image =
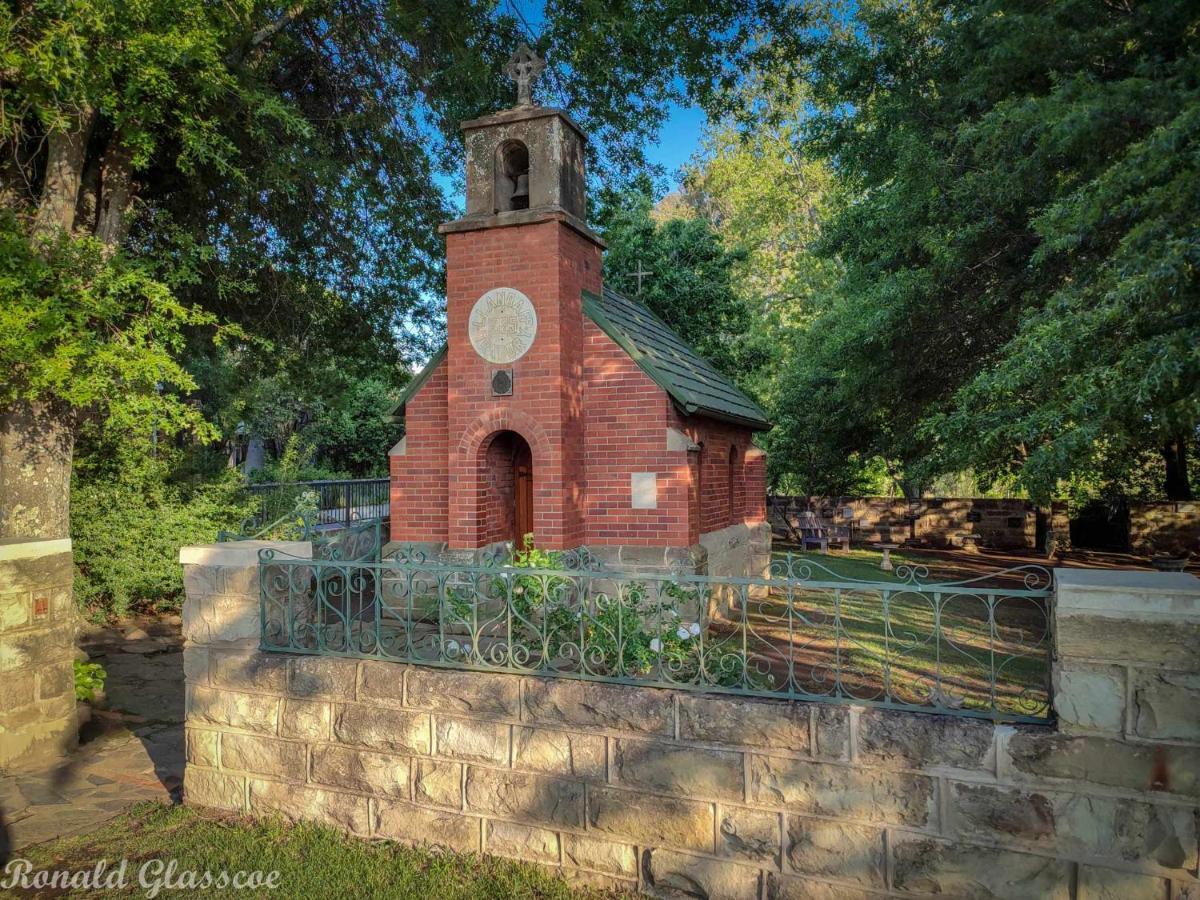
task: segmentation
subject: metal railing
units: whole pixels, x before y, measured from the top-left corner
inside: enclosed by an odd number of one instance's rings
[[[246,527],[263,527],[290,513],[307,491],[315,494],[317,509],[314,524],[320,527],[347,525],[357,520],[384,519],[389,515],[389,478],[370,479],[326,480],[299,482],[273,482],[247,485],[247,490],[254,500],[257,507]]]
[[[507,672],[758,696],[854,703],[1020,722],[1041,722],[1050,719],[1051,581],[1048,570],[1025,566],[954,583],[923,583],[928,573],[921,567],[898,567],[892,580],[849,580],[807,558],[780,557],[763,578],[718,578],[685,573],[637,574],[604,570],[586,551],[553,554],[549,568],[514,567],[508,559],[486,559],[475,565],[448,564],[408,549],[376,563],[353,562],[334,553],[319,560],[295,559],[269,549],[260,552],[261,645],[264,650],[380,659],[472,670]]]

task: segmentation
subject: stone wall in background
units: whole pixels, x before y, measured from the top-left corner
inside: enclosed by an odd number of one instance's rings
[[[1150,900],[1199,896],[1197,822],[1200,811],[1200,742],[1195,713],[1200,685],[1200,594],[1193,580],[1145,573],[1136,586],[1069,582],[1055,675],[1064,717],[1060,727],[998,726],[986,721],[826,704],[747,699],[688,692],[334,658],[262,653],[257,648],[257,569],[235,549],[185,548],[185,665],[187,681],[187,803],[321,821],[360,835],[505,856],[549,866],[569,879],[669,896],[837,900],[914,896]]]
[[[72,599],[73,563],[69,539],[0,543],[0,768],[38,756],[63,754],[73,748],[77,739],[73,666],[78,622]]]
[[[1200,501],[1176,502],[1134,502],[1129,505],[1129,542],[1133,552],[1148,555],[1156,553],[1178,553],[1184,551],[1200,554]]]
[[[803,513],[813,511],[820,518],[842,525],[853,522],[855,526],[854,540],[864,542],[889,542],[902,543],[915,534],[916,539],[935,547],[955,547],[970,546],[973,539],[963,540],[963,535],[973,535],[980,546],[996,549],[1038,549],[1037,508],[1031,501],[1016,499],[960,498],[923,498],[916,509],[915,529],[909,521],[914,510],[904,498],[872,497],[832,499],[823,497],[775,496],[768,503],[768,512],[774,523],[786,514],[794,527],[803,524]]]

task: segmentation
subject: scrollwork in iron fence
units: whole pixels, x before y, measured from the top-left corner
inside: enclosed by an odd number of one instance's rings
[[[960,581],[929,583],[918,566],[879,581],[849,579],[806,557],[779,556],[760,577],[724,578],[678,572],[631,573],[606,570],[587,552],[541,558],[486,557],[470,564],[453,564],[404,547],[379,563],[325,558],[297,559],[266,549],[260,554],[262,645],[265,650],[351,656],[474,670],[509,672],[772,697],[857,703],[1017,721],[1046,721],[1051,713],[1049,685],[1051,577],[1041,567],[1018,567]]]

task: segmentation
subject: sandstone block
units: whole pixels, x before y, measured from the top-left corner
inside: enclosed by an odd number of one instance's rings
[[[477,718],[517,719],[519,715],[520,702],[519,693],[520,680],[518,676],[414,667],[409,670],[407,685],[407,701],[409,706]]]
[[[267,696],[236,693],[231,691],[199,686],[190,686],[187,692],[187,720],[194,724],[207,724],[266,734],[276,734],[280,699]]]
[[[635,878],[637,874],[637,855],[633,845],[565,832],[561,835],[564,863],[569,865],[627,878]]]
[[[1018,775],[1088,782],[1138,791],[1158,790],[1188,797],[1200,797],[1200,749],[1168,744],[1135,744],[1109,738],[1060,735],[1041,728],[1015,732],[1005,745],[1005,761]]]
[[[638,844],[651,846],[662,845],[705,852],[714,852],[714,809],[712,804],[597,786],[588,786],[588,813],[590,829],[606,833]]]
[[[409,762],[407,758],[335,745],[323,744],[312,747],[311,781],[367,794],[408,799]]]
[[[462,786],[463,764],[439,760],[417,758],[413,760],[413,799],[419,803],[459,809],[462,807]]]
[[[790,811],[922,827],[932,821],[934,806],[934,781],[928,776],[754,755],[751,759],[751,798],[755,803],[786,808]]]
[[[218,751],[220,732],[187,728],[185,732],[185,758],[187,763],[205,767],[214,768],[218,766]]]
[[[1178,880],[1172,883],[1170,897],[1174,900],[1200,900],[1200,881],[1190,878],[1186,880]]]
[[[288,698],[283,701],[280,723],[280,736],[309,740],[325,740],[330,737],[331,719],[331,704],[323,701],[311,701]]]
[[[1119,733],[1123,731],[1125,711],[1125,668],[1115,666],[1097,666],[1065,661],[1054,669],[1054,704],[1060,725],[1064,731],[1097,731]]]
[[[559,837],[556,832],[541,828],[507,822],[487,821],[484,827],[486,852],[517,859],[522,861],[555,864],[559,863]]]
[[[566,726],[602,727],[627,731],[670,735],[673,731],[673,721],[671,693],[663,690],[562,679],[530,679],[526,681],[524,704],[527,720],[535,723]]]
[[[357,664],[356,660],[331,657],[292,657],[290,661],[288,690],[291,696],[306,699],[353,700],[356,692]]]
[[[287,658],[259,652],[226,652],[210,650],[210,679],[214,686],[249,692],[282,694],[286,688]]]
[[[30,593],[27,589],[19,591],[0,593],[0,631],[13,631],[28,624],[30,617]]]
[[[183,664],[184,676],[187,683],[195,685],[209,685],[209,651],[204,647],[189,643],[183,646]]]
[[[369,833],[368,802],[367,797],[286,783],[251,779],[249,783],[250,809],[256,813],[273,812],[295,821],[305,820],[326,824],[362,835]]]
[[[601,780],[605,778],[605,739],[599,735],[562,731],[544,728],[519,726],[513,728],[513,753],[514,767],[545,773]]]
[[[221,738],[221,759],[223,768],[271,776],[289,781],[304,781],[307,767],[307,752],[304,744],[251,735],[224,733]]]
[[[733,806],[721,805],[717,811],[718,834],[717,839],[717,850],[720,855],[755,862],[763,862],[778,866],[780,853],[780,814]]]
[[[1168,628],[1158,621],[1095,615],[1088,612],[1061,611],[1056,618],[1056,643],[1060,657],[1077,657],[1164,667],[1183,670],[1200,671],[1200,622],[1173,619]]]
[[[197,636],[185,633],[186,638],[203,643],[240,643],[251,644],[260,638],[260,615],[257,595],[236,595],[222,594],[205,598],[201,605],[202,617],[201,626],[208,626]]]
[[[245,778],[238,776],[230,775],[190,765],[186,767],[184,781],[184,796],[186,804],[228,810],[245,811]]]
[[[393,662],[370,660],[361,662],[359,673],[359,696],[361,700],[381,705],[402,706],[404,699],[404,684],[408,666]]]
[[[334,710],[333,732],[336,739],[342,743],[365,746],[369,748],[394,752],[428,754],[430,750],[430,722],[427,714],[395,709],[379,708],[363,704],[337,704]]]
[[[1160,900],[1167,896],[1168,883],[1163,879],[1150,876],[1082,864],[1079,869],[1077,900]]]
[[[1071,862],[1005,850],[945,842],[916,836],[896,835],[892,844],[893,866],[893,889],[902,893],[929,893],[969,900],[1069,900]]]
[[[805,878],[768,872],[765,897],[769,900],[879,900],[880,895],[875,893],[867,893],[845,885],[810,880]]]
[[[30,705],[35,701],[35,687],[34,680],[30,677],[11,676],[0,680],[0,713],[8,713]]]
[[[402,801],[388,800],[377,802],[374,823],[374,832],[378,836],[460,852],[479,852],[481,848],[481,820],[461,813],[429,809]]]
[[[461,760],[507,764],[509,759],[509,746],[510,726],[501,723],[483,722],[461,719],[450,719],[439,716],[434,719],[437,755]]]
[[[647,878],[655,893],[664,895],[709,898],[724,900],[757,900],[759,889],[759,872],[753,868],[709,858],[695,857],[660,849],[648,850]]]
[[[978,769],[994,768],[992,753],[994,726],[985,720],[895,711],[871,708],[862,710],[858,724],[858,761],[868,765],[920,769],[936,766]]]
[[[814,720],[815,752],[817,756],[828,759],[845,760],[849,758],[850,740],[850,719],[853,711],[849,706],[823,705],[815,705]]]
[[[1055,849],[1070,857],[1090,856],[1123,860],[1130,863],[1151,862],[1169,869],[1193,869],[1198,865],[1196,820],[1198,809],[1147,803],[1135,800],[1060,792],[1032,792],[982,785],[958,784],[952,785],[950,820],[961,834],[990,838],[1014,838],[1035,842],[1040,849]]]
[[[1147,738],[1200,742],[1200,673],[1157,672],[1142,670],[1133,673],[1133,700],[1134,730],[1140,736]]]
[[[467,771],[465,786],[465,800],[467,809],[514,819],[581,829],[584,824],[584,788],[581,782],[525,774],[511,771],[470,766]]]
[[[870,888],[884,888],[884,855],[883,830],[851,825],[824,820],[787,816],[786,857],[790,868],[799,873],[845,880]]]
[[[680,694],[678,706],[680,737],[686,740],[768,747],[778,750],[806,753],[811,745],[809,707],[791,701],[777,700],[756,701],[739,698],[689,694]]]
[[[74,700],[74,679],[72,659],[65,658],[55,664],[42,667],[38,673],[38,698],[42,700],[65,697],[69,694]]]
[[[678,744],[620,739],[615,741],[612,765],[614,780],[624,785],[667,794],[676,794],[692,798],[708,798],[741,801],[744,797],[744,760],[740,753],[699,748]]]

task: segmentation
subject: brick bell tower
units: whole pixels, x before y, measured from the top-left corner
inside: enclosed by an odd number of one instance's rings
[[[584,153],[586,136],[564,111],[534,104],[530,86],[544,64],[522,43],[506,70],[519,89],[516,107],[462,124],[466,149],[466,216],[439,227],[446,239],[447,287],[446,420],[448,436],[448,544],[451,549],[476,549],[532,530],[540,546],[554,550],[579,546],[585,540],[585,440],[583,414],[584,329],[581,292],[600,292],[603,241],[586,226]],[[509,504],[495,502],[497,493],[517,494]]]

